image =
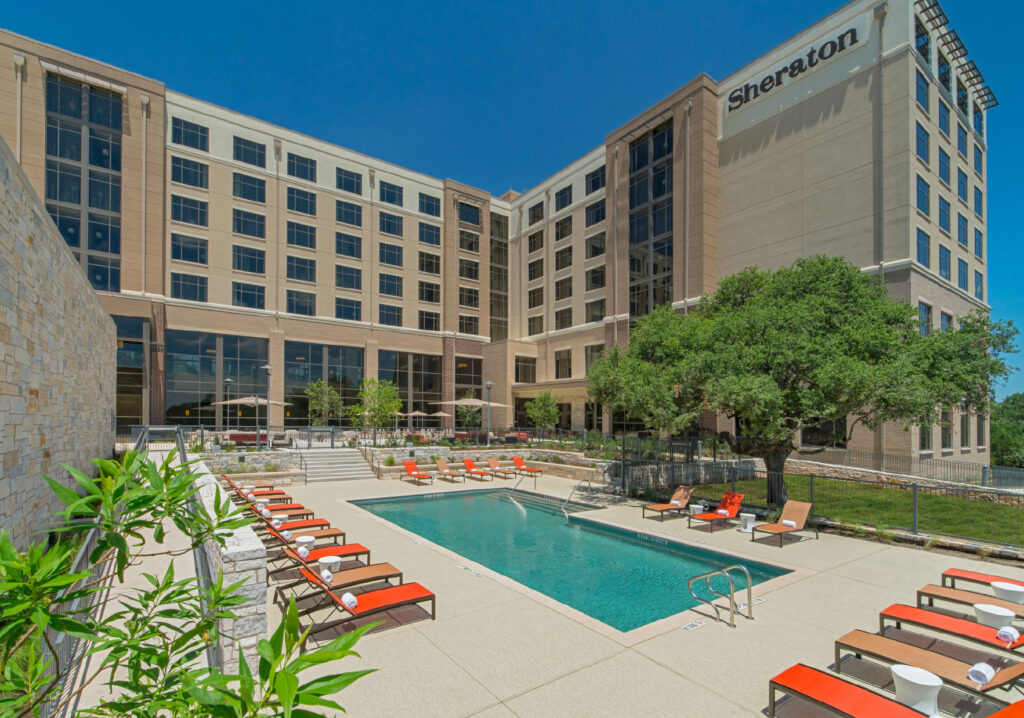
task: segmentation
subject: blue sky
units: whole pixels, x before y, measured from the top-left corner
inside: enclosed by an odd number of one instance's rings
[[[700,73],[723,78],[842,5],[838,2],[717,0],[686,11],[679,2],[472,2],[271,4],[267,3],[133,3],[102,3],[86,13],[81,3],[7,3],[0,21],[7,29],[165,81],[172,89],[436,176],[456,179],[495,193],[529,188],[602,142],[604,135]],[[1024,325],[1024,291],[1012,215],[1024,159],[1024,144],[1011,128],[1023,123],[1018,28],[1024,25],[1024,5],[1006,0],[942,0],[942,5],[1001,104],[989,113],[989,299],[996,317]],[[997,394],[1024,391],[1024,371],[1018,371]],[[1024,355],[1010,361],[1024,366]]]

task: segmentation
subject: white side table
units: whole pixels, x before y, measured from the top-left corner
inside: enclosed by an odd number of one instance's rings
[[[295,538],[296,545],[300,548],[304,547],[310,550],[312,550],[315,540],[316,540],[314,536],[303,535],[305,536],[299,536]]]
[[[756,514],[750,513],[739,513],[740,522],[739,531],[747,533],[751,533],[754,522],[756,519]]]
[[[893,677],[897,702],[928,716],[937,716],[938,712],[937,703],[938,694],[943,684],[939,677],[923,669],[903,664],[896,664],[891,667],[891,672]]]
[[[689,511],[690,515],[696,515],[705,512],[705,508],[703,504],[690,504]]]
[[[341,557],[337,556],[324,556],[318,560],[318,564],[321,571],[325,569],[329,570],[332,574],[336,572],[341,563]]]

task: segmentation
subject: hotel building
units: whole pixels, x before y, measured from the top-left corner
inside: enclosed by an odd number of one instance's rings
[[[176,93],[162,83],[0,30],[0,129],[118,328],[118,423],[251,423],[252,410],[241,416],[210,408],[211,402],[255,393],[288,403],[269,410],[272,425],[308,423],[304,387],[321,377],[352,401],[363,376],[394,380],[409,411],[437,412],[439,401],[491,391],[494,426],[525,423],[524,402],[546,388],[559,396],[563,428],[610,431],[624,423],[586,398],[585,371],[603,350],[628,343],[630,321],[665,303],[685,312],[724,277],[752,264],[772,270],[814,254],[840,255],[883,279],[892,295],[920,307],[922,331],[937,331],[986,304],[986,115],[995,98],[936,0],[855,0],[720,82],[703,73],[607,135],[603,143],[534,188],[497,197],[453,180],[438,179]],[[858,430],[849,446],[893,453],[987,462],[985,417],[967,414],[931,428]]]

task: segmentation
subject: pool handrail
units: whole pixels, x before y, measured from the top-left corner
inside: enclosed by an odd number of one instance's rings
[[[752,608],[753,604],[752,597],[752,578],[749,570],[743,565],[735,564],[692,577],[688,580],[688,589],[692,597],[699,602],[707,604],[714,609],[716,620],[722,621],[718,606],[711,601],[698,597],[693,589],[693,584],[702,579],[704,579],[707,590],[718,597],[729,599],[730,620],[726,623],[731,627],[735,628],[735,614],[739,610],[735,598],[735,588],[734,581],[728,572],[737,569],[742,570],[747,578],[747,613],[746,618],[753,621]],[[729,583],[729,591],[728,595],[715,591],[710,585],[710,578],[715,575],[723,575]]]
[[[561,509],[564,515],[568,515],[565,509],[565,507],[569,502],[572,497],[581,484],[587,483],[591,493],[593,493],[593,488],[589,478],[583,478],[575,485],[570,493],[561,505]]]

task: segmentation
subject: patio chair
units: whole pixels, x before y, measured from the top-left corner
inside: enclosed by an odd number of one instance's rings
[[[398,585],[402,584],[403,572],[389,563],[380,563],[336,571],[333,575],[329,585],[330,590],[337,591],[368,583],[384,582],[390,584],[390,579],[398,578]],[[288,593],[298,585],[309,585],[308,580],[304,576],[296,581],[281,584],[275,587],[275,593],[274,602],[285,608],[288,603]],[[316,595],[308,592],[303,594],[295,594],[297,604],[301,604]],[[299,569],[304,572],[315,572],[307,564],[303,564],[305,568]],[[324,577],[320,576],[322,583]]]
[[[406,460],[403,462],[406,472],[406,476],[415,479],[416,481],[429,480],[432,485],[434,481],[434,477],[432,474],[420,472],[415,461],[411,460]]]
[[[263,491],[269,491],[280,490],[277,486],[273,484],[247,484],[256,490]],[[220,478],[227,483],[229,487],[236,491],[240,491],[242,486],[238,484],[230,479],[227,475],[222,473],[220,474]]]
[[[476,468],[474,461],[470,459],[462,459],[463,462],[466,469],[466,475],[477,480],[482,481],[489,480],[493,481],[493,476],[490,472]]]
[[[542,469],[528,467],[522,457],[514,456],[513,461],[515,467],[518,472],[538,475],[542,475]]]
[[[757,531],[779,535],[779,547],[783,547],[783,539],[786,534],[803,531],[806,527],[812,506],[810,503],[788,500],[784,506],[779,521],[775,523],[769,523],[752,526],[751,541],[755,540]],[[816,540],[818,537],[818,530],[816,524],[814,530]]]
[[[436,459],[436,465],[440,478],[448,478],[453,483],[460,478],[465,483],[465,476],[459,472],[451,469],[446,460]]]
[[[495,457],[488,457],[487,461],[490,468],[491,472],[504,478],[515,478],[518,472],[514,469],[502,469],[499,462]]]
[[[1024,618],[1024,605],[995,597],[989,594],[928,584],[917,591],[917,605],[922,608],[927,601],[928,607],[933,607],[936,600],[962,605],[969,606],[980,603],[992,605],[1014,612],[1018,620]]]
[[[294,508],[282,508],[271,505],[266,508],[271,511],[271,518],[267,520],[280,519],[282,522],[300,520],[314,517],[314,512],[306,507],[295,504],[288,504]]]
[[[987,626],[968,619],[955,617],[917,607],[900,604],[893,604],[879,613],[879,633],[884,636],[886,621],[892,622],[896,628],[901,628],[904,623],[933,631],[958,637],[965,640],[1012,652],[1024,647],[1024,636],[1012,642],[1001,641],[997,636],[999,629]]]
[[[682,511],[688,511],[689,501],[696,488],[691,486],[681,486],[676,488],[668,503],[652,504],[644,506],[642,510],[642,517],[646,519],[646,511],[650,511],[658,513],[663,523],[665,513],[674,511],[682,515]]]
[[[947,570],[942,573],[941,583],[944,586],[955,588],[957,580],[972,583],[990,585],[994,582],[1003,582],[1024,587],[1024,581],[990,574],[961,569],[952,568]]]
[[[769,681],[769,696],[768,717],[774,718],[776,711],[776,691],[803,698],[813,703],[819,708],[835,714],[852,718],[876,718],[882,716],[889,718],[923,718],[925,714],[905,706],[889,698],[830,674],[803,664],[795,664],[773,678]]]
[[[716,522],[724,522],[729,520],[735,518],[740,508],[744,494],[733,493],[725,493],[719,503],[717,509],[713,512],[708,512],[694,515],[692,514],[688,515],[688,527],[692,527],[692,520],[696,519],[702,521],[709,522],[711,532],[713,532]]]

